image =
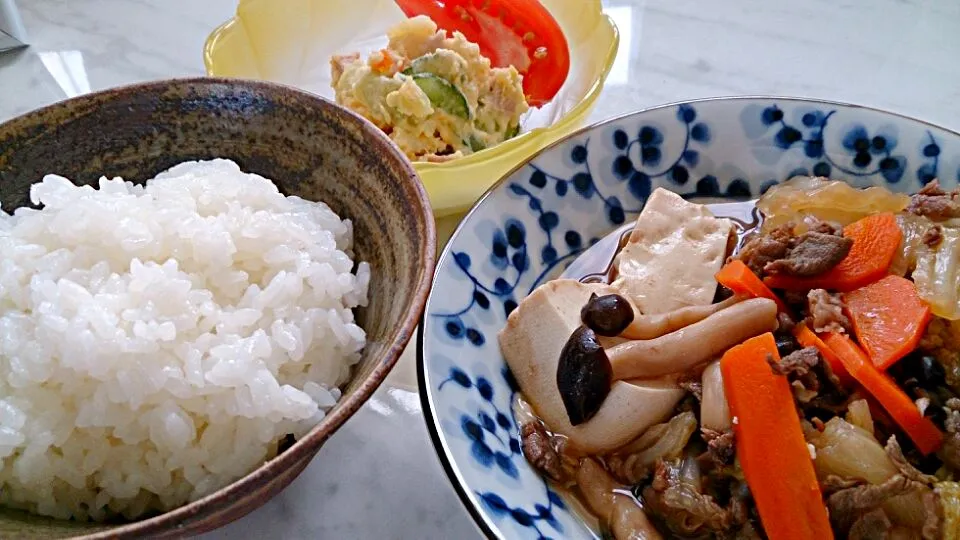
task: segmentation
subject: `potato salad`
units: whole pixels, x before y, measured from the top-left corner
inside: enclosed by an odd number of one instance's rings
[[[514,67],[494,68],[477,45],[455,31],[451,37],[427,16],[417,16],[403,21],[389,30],[387,47],[373,53],[365,60],[358,54],[335,56],[331,59],[332,82],[337,103],[359,113],[383,130],[411,160],[441,162],[468,155],[493,146],[517,135],[520,127],[520,117],[530,108],[524,96],[522,76]]]

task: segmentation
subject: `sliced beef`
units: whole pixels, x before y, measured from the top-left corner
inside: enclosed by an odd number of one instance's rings
[[[943,221],[948,219],[960,217],[960,203],[957,191],[947,193],[941,189],[938,181],[934,180],[928,184],[916,194],[912,196],[907,210],[917,215],[924,216],[934,221]]]
[[[827,418],[840,414],[847,408],[850,396],[842,386],[828,363],[823,361],[815,347],[807,347],[795,351],[785,356],[778,362],[771,357],[767,359],[774,374],[786,376],[790,385],[801,414],[816,424],[820,418]]]
[[[815,276],[827,272],[839,263],[849,252],[853,244],[853,240],[842,236],[811,231],[800,236],[785,258],[774,261],[766,265],[764,269],[767,274],[785,274],[801,277]]]
[[[836,236],[843,236],[843,227],[836,223],[820,220],[816,218],[810,218],[808,221],[809,231]]]
[[[844,313],[844,304],[838,295],[833,295],[822,289],[810,290],[807,296],[808,308],[810,315],[812,329],[816,332],[847,332],[850,327],[850,321]]]
[[[784,334],[788,335],[792,333],[796,325],[796,323],[793,319],[789,314],[782,312],[777,313],[778,329],[778,333]]]
[[[701,428],[701,434],[703,439],[707,444],[707,450],[700,459],[706,459],[719,467],[725,467],[733,464],[735,456],[734,435],[730,429],[720,432],[705,428]]]
[[[942,227],[939,225],[934,225],[925,232],[922,238],[922,242],[929,247],[934,248],[940,244],[943,238],[942,233]]]
[[[888,538],[893,527],[893,525],[883,509],[878,508],[864,514],[853,523],[848,535],[849,540],[882,540]]]
[[[696,487],[682,480],[680,473],[680,460],[665,461],[661,460],[656,463],[652,483],[641,491],[645,510],[677,535],[688,537],[709,534],[717,535],[728,532],[742,524],[736,522],[734,512],[721,506],[710,496],[699,492]]]
[[[925,487],[900,475],[895,475],[882,484],[869,484],[853,487],[835,492],[827,498],[827,504],[831,521],[837,531],[849,531],[855,522],[865,513],[877,508],[886,500],[895,496],[908,493]]]
[[[702,398],[702,391],[703,391],[701,379],[700,377],[692,378],[694,377],[683,377],[678,380],[677,384],[681,389],[685,390],[694,396],[694,398],[699,402]]]
[[[754,237],[743,246],[738,256],[753,272],[760,276],[777,273],[801,277],[819,275],[833,268],[848,254],[853,242],[842,235],[840,228],[834,225],[814,219],[809,224],[809,229],[801,235],[795,234],[795,226],[791,223],[780,226],[764,234]]]
[[[831,521],[836,531],[849,534],[849,538],[855,538],[854,534],[858,531],[872,531],[877,534],[877,516],[870,517],[870,514],[880,510],[882,505],[891,498],[908,494],[915,496],[919,495],[926,511],[925,518],[921,533],[922,538],[932,540],[940,537],[940,528],[941,516],[935,493],[924,483],[915,481],[898,473],[882,484],[870,484],[860,485],[837,491],[827,497],[827,504]],[[856,536],[860,538],[885,538],[884,534],[879,536]]]
[[[940,184],[938,179],[935,179],[923,186],[917,193],[917,195],[932,196],[939,196],[950,195],[943,190]]]
[[[820,385],[816,375],[812,370],[820,363],[820,356],[815,348],[809,347],[797,350],[781,358],[778,363],[771,357],[767,359],[774,374],[787,376],[796,401],[801,404],[806,404],[816,398]]]
[[[934,196],[914,195],[911,199],[908,210],[917,215],[924,216],[934,221],[943,221],[948,219],[960,217],[960,204],[955,200],[947,196]]]
[[[777,361],[770,357],[767,359],[774,374],[786,376],[791,375],[802,377],[806,375],[819,363],[820,359],[819,353],[815,347],[807,347],[791,353]]]
[[[864,481],[857,479],[846,478],[830,474],[821,483],[821,489],[825,496],[829,497],[833,493],[864,485]]]
[[[938,480],[935,476],[924,474],[911,464],[904,455],[902,450],[895,436],[891,435],[885,446],[885,450],[887,455],[895,465],[901,475],[912,481],[924,484],[932,487]]]
[[[520,430],[522,451],[529,463],[548,477],[558,482],[564,481],[566,477],[559,451],[555,444],[540,422],[532,421],[521,426]]]
[[[750,239],[741,249],[737,257],[747,265],[758,277],[764,274],[766,266],[774,261],[785,258],[795,238],[792,224],[785,224],[772,230],[767,233],[758,235]]]

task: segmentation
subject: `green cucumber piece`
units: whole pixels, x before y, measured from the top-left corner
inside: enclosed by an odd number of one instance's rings
[[[402,73],[410,75],[417,73],[428,73],[435,74],[444,72],[442,64],[438,65],[441,61],[440,58],[433,53],[428,53],[413,60],[408,68]]]
[[[520,128],[519,123],[514,126],[508,129],[505,135],[505,140],[511,139],[515,137],[519,134]]]
[[[468,102],[461,92],[455,86],[445,79],[429,73],[416,73],[412,75],[414,81],[427,96],[434,107],[443,110],[451,115],[466,119],[470,119],[470,112]]]
[[[478,152],[482,150],[486,149],[486,145],[481,141],[474,135],[470,135],[467,141],[467,146],[469,146],[473,152]]]

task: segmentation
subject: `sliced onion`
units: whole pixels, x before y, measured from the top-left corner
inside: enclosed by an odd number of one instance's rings
[[[877,186],[862,190],[841,181],[831,181],[824,178],[801,176],[793,178],[770,190],[759,199],[757,207],[765,213],[764,228],[778,226],[791,221],[801,222],[803,216],[814,216],[822,220],[834,222],[845,225],[866,216],[882,212],[899,212],[906,208],[910,200],[907,195],[894,193],[882,187]]]
[[[656,425],[650,428],[636,440],[617,452],[618,455],[628,455],[633,469],[652,467],[660,459],[675,459],[680,457],[684,448],[697,427],[697,422],[694,414],[688,411],[674,416],[669,422]]]
[[[809,442],[813,444],[816,450],[815,467],[821,478],[832,475],[850,479],[860,479],[872,484],[880,484],[898,472],[895,466],[886,453],[884,449],[872,434],[836,416],[828,421],[823,432],[815,434]]]
[[[849,404],[846,419],[850,424],[862,429],[871,435],[875,435],[873,421],[869,406],[866,400],[860,399]]]
[[[934,314],[945,319],[954,320],[960,319],[960,227],[941,227],[941,242],[934,249],[923,245],[918,249],[916,257],[916,267],[913,272],[912,277],[916,285],[919,296],[929,304]]]
[[[687,485],[698,493],[702,493],[702,479],[698,453],[692,448],[688,448],[685,453],[684,458],[679,471],[679,478],[681,482]]]
[[[916,266],[918,254],[923,250],[929,249],[923,242],[923,237],[933,224],[928,218],[908,213],[897,214],[897,223],[903,234],[901,245],[890,267],[890,272],[900,276],[905,276],[913,271]]]

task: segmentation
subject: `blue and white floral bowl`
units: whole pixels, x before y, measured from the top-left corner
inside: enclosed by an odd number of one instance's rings
[[[691,198],[743,200],[757,197],[772,186],[798,174],[824,175],[862,187],[881,184],[895,191],[913,192],[936,177],[947,187],[960,183],[960,134],[900,115],[846,104],[801,99],[748,97],[699,100],[649,109],[590,127],[541,152],[500,182],[476,204],[449,241],[440,260],[418,339],[420,392],[429,429],[442,462],[464,504],[487,536],[514,539],[593,538],[599,535],[574,513],[570,504],[552,490],[523,457],[511,404],[518,389],[499,351],[497,336],[512,309],[537,286],[556,276],[584,250],[638,214],[652,190],[661,186]]]

